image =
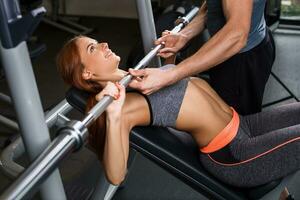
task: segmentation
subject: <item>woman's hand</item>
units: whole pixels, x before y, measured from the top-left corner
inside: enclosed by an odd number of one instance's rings
[[[184,47],[188,41],[188,37],[181,33],[171,33],[171,32],[166,30],[162,33],[162,37],[161,37],[155,41],[155,45],[164,44],[164,46],[159,52],[157,55],[162,57],[164,58],[168,58],[175,55],[178,51]]]
[[[108,115],[117,115],[121,114],[122,108],[125,101],[126,94],[125,93],[125,87],[117,82],[118,83],[113,83],[109,81],[105,87],[100,93],[96,95],[96,100],[99,101],[104,97],[102,96],[110,96],[114,99],[112,103],[107,107],[106,111]]]

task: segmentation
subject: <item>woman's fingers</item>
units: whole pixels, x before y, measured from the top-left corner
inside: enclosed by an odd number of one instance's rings
[[[124,99],[126,95],[126,91],[125,87],[117,82],[116,85],[119,91],[119,95],[118,100],[120,97],[120,100],[123,100]]]
[[[114,99],[118,99],[119,97],[120,96],[118,87],[113,83],[111,82],[107,82],[107,84],[103,90],[98,94],[96,96],[96,100],[98,101],[104,97],[105,96],[110,96],[114,98]]]

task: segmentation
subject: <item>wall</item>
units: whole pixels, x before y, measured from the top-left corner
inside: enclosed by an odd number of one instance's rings
[[[132,18],[137,18],[135,0],[61,0],[60,3],[60,12],[63,12],[65,6],[65,10],[66,14],[72,15],[93,16],[109,17]],[[51,12],[51,1],[53,0],[46,0],[45,2],[44,0],[44,5],[50,14]]]

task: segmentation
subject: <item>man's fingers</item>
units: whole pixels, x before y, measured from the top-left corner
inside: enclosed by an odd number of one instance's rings
[[[141,82],[136,80],[132,80],[129,84],[129,87],[140,90],[142,86]]]
[[[163,58],[169,58],[169,57],[174,55],[174,53],[158,53],[157,55]]]
[[[155,91],[151,89],[145,89],[147,90],[143,90],[142,93],[146,95],[149,95],[153,93]]]
[[[146,74],[146,70],[144,69],[139,70],[129,69],[129,73],[133,76],[137,77],[141,76],[145,76]]]
[[[137,77],[132,78],[136,81],[140,81],[139,82],[143,80],[142,78],[138,77]]]
[[[169,33],[164,33],[163,32],[162,37],[158,38],[154,43],[155,45],[164,44],[165,44],[165,43],[168,39],[168,37]]]
[[[158,45],[166,42],[166,38],[167,37],[163,36],[159,38],[153,43],[156,45]]]
[[[174,48],[166,47],[162,49],[158,52],[161,53],[173,53],[174,54],[176,52]]]
[[[167,30],[166,29],[163,33],[162,31],[162,36],[165,36],[170,34],[171,32]]]
[[[165,58],[167,58],[175,54],[176,52],[174,48],[166,47],[164,48],[163,48],[156,54],[159,56]]]
[[[154,41],[155,46],[156,45],[158,45],[162,43],[161,38],[160,38]]]

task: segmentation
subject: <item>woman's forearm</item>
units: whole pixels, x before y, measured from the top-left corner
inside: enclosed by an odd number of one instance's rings
[[[109,116],[108,114],[107,119],[107,125],[105,145],[103,159],[104,168],[108,179],[111,183],[115,185],[119,185],[123,180],[125,178],[127,167],[127,158],[123,148],[121,133],[122,123],[121,115],[117,116]]]

